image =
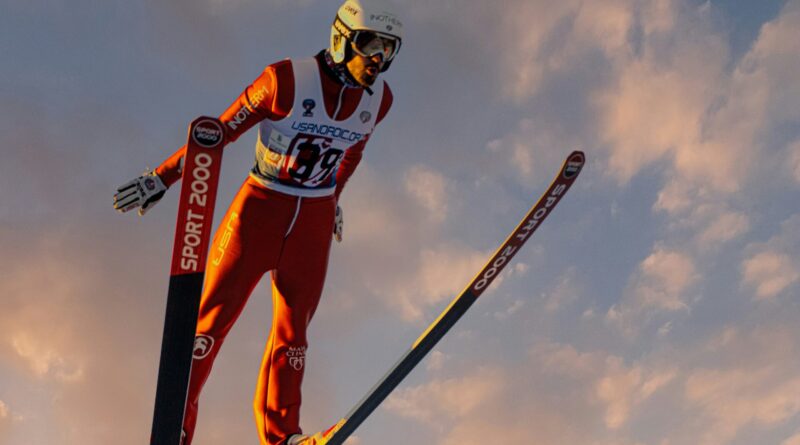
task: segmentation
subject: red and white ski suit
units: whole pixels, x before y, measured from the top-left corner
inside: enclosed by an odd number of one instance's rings
[[[345,86],[327,64],[323,51],[313,58],[282,61],[268,66],[263,72],[220,117],[226,132],[226,142],[232,142],[253,126],[260,124],[255,166],[229,207],[211,245],[200,307],[184,427],[187,445],[191,442],[197,418],[199,396],[219,349],[257,283],[266,272],[272,273],[273,320],[255,392],[254,409],[261,445],[276,445],[291,435],[301,432],[299,421],[302,381],[307,344],[306,331],[321,297],[331,243],[336,202],[346,182],[360,162],[364,148],[375,125],[384,118],[392,103],[392,92],[383,81],[376,82],[374,95],[362,88]],[[156,172],[168,186],[180,179],[185,145],[157,168]]]

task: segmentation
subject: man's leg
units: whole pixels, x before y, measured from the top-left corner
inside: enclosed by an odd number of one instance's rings
[[[305,367],[305,356],[308,345],[306,331],[319,302],[324,282],[332,236],[335,205],[333,198],[325,199],[310,199],[304,198],[296,221],[285,241],[278,267],[273,273],[273,322],[269,341],[266,347],[254,401],[254,411],[262,445],[276,445],[289,436],[301,432],[299,422],[302,380]]]
[[[191,443],[197,419],[199,395],[210,373],[214,361],[226,336],[239,316],[250,294],[263,274],[275,265],[281,248],[282,236],[274,236],[280,230],[278,226],[285,223],[284,219],[291,217],[291,211],[282,211],[281,205],[275,205],[247,181],[240,190],[222,221],[210,249],[203,292],[199,312],[190,382],[184,421],[184,430],[187,436],[184,445]],[[281,218],[280,213],[288,213],[288,217]]]

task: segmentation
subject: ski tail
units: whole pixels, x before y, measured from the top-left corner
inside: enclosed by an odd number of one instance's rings
[[[580,151],[574,151],[567,158],[556,177],[545,192],[481,270],[466,287],[422,334],[394,366],[365,396],[347,415],[336,424],[327,440],[325,445],[341,445],[356,429],[383,401],[433,348],[492,283],[551,212],[576,180],[585,163],[585,154]]]
[[[156,394],[150,445],[179,445],[181,436],[192,358],[194,338],[210,237],[224,142],[223,126],[216,118],[200,117],[190,124],[178,210],[176,233],[174,243]]]

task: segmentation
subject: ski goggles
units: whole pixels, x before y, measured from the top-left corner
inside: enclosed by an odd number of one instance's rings
[[[352,49],[358,54],[364,57],[370,58],[376,55],[382,55],[384,63],[390,61],[396,54],[399,50],[400,42],[396,38],[371,31],[358,31],[351,40]]]

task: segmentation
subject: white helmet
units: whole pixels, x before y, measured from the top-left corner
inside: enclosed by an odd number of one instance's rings
[[[381,1],[371,0],[346,0],[339,9],[332,25],[331,34],[330,53],[335,63],[341,63],[351,58],[353,51],[365,56],[373,56],[377,54],[382,54],[384,61],[381,71],[386,71],[395,55],[399,52],[402,41],[403,24],[390,9],[384,6]]]

